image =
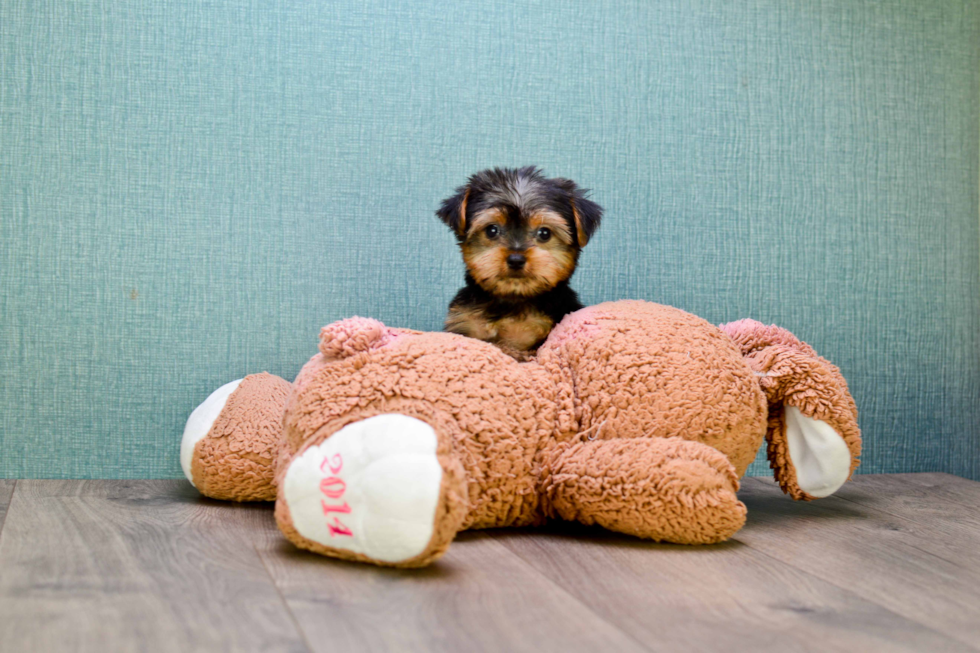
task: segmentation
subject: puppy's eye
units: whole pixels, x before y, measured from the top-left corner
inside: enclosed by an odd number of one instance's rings
[[[536,237],[539,241],[544,242],[548,241],[551,238],[552,234],[551,230],[546,227],[540,227],[536,232]]]
[[[488,238],[493,239],[497,237],[500,233],[500,228],[496,225],[490,225],[485,228],[485,233]]]

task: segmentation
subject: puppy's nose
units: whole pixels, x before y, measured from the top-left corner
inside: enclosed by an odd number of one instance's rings
[[[522,254],[517,253],[513,253],[507,256],[507,264],[510,269],[515,270],[520,270],[525,266],[526,262],[526,257]]]

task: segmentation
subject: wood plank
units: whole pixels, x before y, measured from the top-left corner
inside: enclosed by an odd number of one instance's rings
[[[949,552],[924,527],[911,520],[882,512],[870,507],[835,497],[809,502],[795,502],[784,496],[776,485],[767,479],[744,479],[740,496],[749,508],[749,525],[736,537],[748,546],[880,605],[904,617],[953,637],[970,646],[980,642],[980,576],[969,563],[943,557]]]
[[[641,651],[645,648],[595,614],[591,600],[588,605],[568,595],[497,541],[498,531],[464,532],[436,564],[420,570],[396,570],[334,560],[298,550],[280,537],[270,538],[260,550],[270,571],[314,651],[528,651]]]
[[[915,532],[928,541],[930,551],[980,575],[980,508],[958,502],[952,498],[961,498],[965,493],[952,486],[950,480],[958,478],[950,475],[909,474],[905,475],[865,475],[857,476],[836,493],[835,497],[861,505],[898,518],[912,521],[922,527]],[[920,481],[916,476],[934,476],[934,483]],[[959,479],[974,486],[980,492],[980,483]]]
[[[2,531],[6,514],[11,498],[15,488],[16,481],[14,480],[0,479],[0,534]]]
[[[270,507],[206,501],[183,481],[0,481],[0,650],[336,650],[719,650],[726,649],[973,650],[980,637],[980,523],[974,498],[980,484],[942,474],[857,477],[834,497],[808,504],[790,501],[769,480],[747,479],[742,494],[750,509],[749,523],[733,542],[708,548],[657,545],[578,525],[464,533],[440,562],[424,570],[392,570],[331,560],[295,549],[276,531]]]
[[[914,473],[910,474],[892,474],[858,475],[848,482],[834,495],[899,517],[936,525],[945,522],[962,523],[970,527],[965,531],[980,536],[980,483],[947,474]]]
[[[541,530],[501,532],[498,538],[509,548],[558,585],[587,604],[600,615],[655,651],[710,651],[733,650],[774,651],[799,650],[950,650],[973,651],[967,646],[816,577],[734,541],[718,545],[697,547],[658,544],[577,525],[555,524]]]
[[[980,515],[980,482],[944,473],[904,473],[902,474],[862,474],[854,476],[835,496],[839,497],[841,492],[854,487],[875,486],[875,491],[895,493],[898,488],[896,499],[901,500],[906,496],[916,501],[927,497],[940,500],[956,515]],[[888,485],[887,491],[883,485]],[[888,497],[880,496],[882,500]],[[764,482],[769,479],[761,478]]]
[[[980,513],[980,482],[949,474],[941,473],[920,473],[918,474],[888,475],[886,476],[896,476],[931,490],[934,495],[952,503],[968,509],[975,513]]]
[[[0,540],[0,651],[106,650],[203,651],[226,650],[261,651],[307,651],[301,636],[251,544],[253,531],[273,529],[270,507],[213,503],[203,499],[184,481],[18,481]]]

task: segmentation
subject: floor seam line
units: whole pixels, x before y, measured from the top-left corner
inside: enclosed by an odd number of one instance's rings
[[[957,497],[950,497],[947,499],[957,505],[977,513],[977,506],[968,502],[968,500]],[[915,479],[916,474],[909,474],[913,477],[910,481],[919,487],[925,490],[931,490],[934,486],[924,484],[923,482]],[[944,472],[938,472],[938,474],[945,474],[961,480],[977,483],[977,481],[952,474],[948,474]]]
[[[306,649],[310,653],[314,653],[315,649],[311,645],[304,630],[303,630],[291,608],[288,601],[283,594],[275,578],[271,573],[264,557],[253,542],[252,547],[264,569],[267,575],[289,616]]]
[[[535,573],[546,581],[557,590],[561,592],[570,599],[583,606],[589,613],[594,615],[597,619],[613,628],[631,641],[635,643],[643,650],[655,652],[663,649],[655,649],[651,648],[645,643],[639,640],[633,635],[595,611],[590,605],[566,589],[563,585],[556,581],[539,569],[531,562],[504,542],[498,543],[520,560]]]
[[[7,516],[10,512],[10,511],[18,485],[18,479],[13,479],[13,486],[11,490],[10,497],[6,508],[3,514],[0,518],[0,540],[2,540],[2,536],[5,523]]]
[[[848,497],[835,495],[834,498],[848,502],[862,507],[867,509],[876,511],[882,514],[890,516],[903,521],[911,522],[924,528],[929,527],[914,517],[900,514],[857,500]],[[951,517],[948,521],[954,521]]]
[[[841,496],[833,497],[866,509],[873,510],[879,513],[920,527],[924,529],[929,528],[927,524],[922,523],[914,518],[900,515]],[[915,549],[926,555],[932,556],[949,564],[960,567],[961,563],[947,558],[942,555],[936,553],[922,548],[912,543],[905,543],[905,545]],[[972,575],[974,574],[968,570],[963,570]]]
[[[980,651],[976,646],[951,633],[935,629],[929,624],[914,618],[903,615],[873,599],[864,596],[855,591],[852,586],[843,586],[831,579],[820,576],[798,566],[791,562],[775,556],[764,550],[758,548],[751,543],[740,540],[745,546],[770,559],[787,565],[810,577],[829,584],[859,599],[873,604],[898,618],[918,625],[932,632],[964,645],[972,650]],[[934,554],[929,554],[948,563],[950,562]],[[881,511],[874,510],[883,514],[888,514]],[[909,544],[917,550],[921,550]]]
[[[856,592],[849,586],[843,586],[832,580],[815,574],[792,563],[772,555],[742,540],[742,544],[750,548],[754,551],[770,559],[789,566],[803,574],[822,582],[827,583],[861,600],[872,604],[900,619],[916,624],[931,632],[962,644],[975,651],[980,651],[976,646],[964,641],[954,634],[935,629],[930,625],[897,612],[873,599],[864,596]]]

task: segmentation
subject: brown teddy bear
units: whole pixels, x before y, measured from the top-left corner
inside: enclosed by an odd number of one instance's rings
[[[222,500],[276,500],[275,515],[280,529],[295,545],[329,556],[400,567],[423,566],[439,557],[461,529],[535,525],[555,517],[660,541],[695,544],[725,541],[744,525],[746,508],[737,498],[738,482],[766,437],[770,463],[782,488],[795,499],[820,498],[835,492],[859,464],[860,440],[856,409],[840,371],[784,329],[746,320],[718,327],[680,310],[643,301],[618,301],[590,307],[565,316],[530,362],[517,362],[490,344],[453,334],[391,329],[374,320],[353,317],[322,328],[319,353],[306,364],[293,384],[263,372],[221,387],[192,413],[185,431],[180,455],[186,476],[204,495]]]

